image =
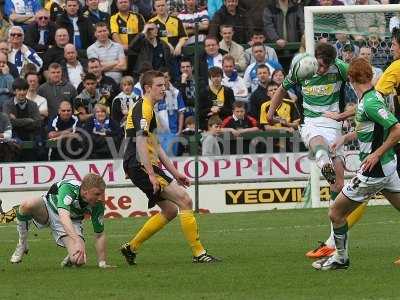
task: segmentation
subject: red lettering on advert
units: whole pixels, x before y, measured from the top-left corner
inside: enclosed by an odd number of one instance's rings
[[[51,166],[45,165],[39,165],[37,166],[33,166],[33,183],[36,184],[45,184],[50,182],[54,180],[56,173],[55,169]],[[42,174],[45,172],[44,169],[47,169],[49,174],[48,175],[46,179],[45,176]],[[40,175],[42,175],[43,178],[42,179],[44,181],[41,181]]]
[[[89,173],[95,173],[102,176],[104,178],[107,171],[108,177],[108,181],[111,182],[115,181],[113,165],[112,163],[108,163],[105,167],[103,172],[101,175],[96,165],[94,164],[89,164]]]
[[[117,210],[118,208],[118,207],[114,205],[112,201],[114,200],[114,196],[109,196],[106,198],[105,205],[105,206],[109,208],[111,210]]]
[[[62,175],[62,179],[64,179],[68,176],[74,176],[76,180],[82,181],[80,180],[82,180],[78,172],[75,168],[74,165],[70,164],[69,164],[66,169],[63,176]],[[72,173],[69,173],[70,172]]]
[[[131,206],[132,201],[130,197],[126,196],[121,196],[118,200],[118,204],[119,208],[124,209],[122,210],[126,210],[130,208]]]
[[[187,177],[191,178],[195,178],[194,177],[195,170],[193,165],[193,168],[190,168],[190,164],[193,162],[194,164],[194,160],[188,160],[184,166],[184,173]],[[198,160],[201,165],[203,169],[202,170],[202,174],[200,171],[200,166],[199,169],[199,178],[200,178],[207,174],[208,170],[208,166],[206,162],[202,160]],[[193,172],[193,173],[191,172],[192,170]]]
[[[263,174],[263,159],[260,157],[258,157],[257,160],[257,174],[258,176],[262,176]]]
[[[215,159],[214,162],[214,177],[220,177],[220,170],[228,169],[231,165],[231,162],[229,160],[225,159]],[[220,166],[220,162],[225,162],[225,165],[222,167]]]
[[[134,211],[128,216],[131,217],[141,217],[148,216],[148,214],[146,212],[142,211]]]
[[[309,173],[304,171],[302,167],[302,164],[305,159],[307,159],[308,155],[307,153],[306,155],[300,156],[300,157],[296,159],[295,164],[295,169],[300,173],[305,174],[309,174]]]
[[[105,214],[104,217],[105,218],[122,218],[122,216],[117,212],[109,212]]]
[[[10,184],[13,185],[22,185],[27,184],[27,181],[21,182],[17,182],[17,177],[23,177],[24,175],[24,173],[17,173],[17,169],[21,169],[25,170],[25,167],[23,166],[19,167],[10,167]]]
[[[281,164],[282,163],[275,158],[276,157],[271,157],[270,160],[270,174],[272,175],[273,173],[272,166],[275,165],[286,175],[290,174],[289,173],[289,158],[290,157],[286,156],[286,170],[285,167]]]
[[[249,168],[252,164],[252,160],[249,158],[240,158],[236,159],[236,176],[242,176],[242,169],[244,169]],[[243,166],[241,165],[241,161],[245,161],[247,164]]]

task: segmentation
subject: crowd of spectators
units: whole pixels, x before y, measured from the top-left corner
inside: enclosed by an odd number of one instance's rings
[[[293,133],[298,129],[301,115],[301,93],[295,90],[289,91],[277,114],[278,124],[267,124],[265,115],[272,95],[282,81],[290,65],[281,59],[281,54],[290,51],[293,56],[298,50],[287,50],[287,44],[304,42],[304,5],[360,5],[377,4],[374,0],[343,1],[335,0],[306,1],[300,0],[246,0],[76,0],[5,0],[0,11],[0,152],[2,161],[55,160],[79,157],[82,153],[76,149],[90,150],[90,158],[111,158],[111,147],[118,150],[124,135],[124,127],[129,110],[143,93],[139,81],[142,72],[152,69],[163,71],[167,84],[165,98],[154,107],[157,117],[160,142],[170,155],[181,155],[189,150],[186,146],[174,142],[177,138],[194,136],[195,94],[199,94],[199,115],[204,144],[203,155],[219,154],[221,150],[213,137],[223,134],[235,139],[246,133],[259,131]],[[384,66],[374,49],[374,42],[384,40],[385,31],[400,24],[398,16],[394,14],[388,23],[384,14],[368,14],[367,18],[356,16],[344,17],[344,23],[359,34],[337,33],[333,35],[322,35],[319,40],[335,45],[339,58],[348,61],[357,56],[363,56],[374,64],[374,82],[378,80]],[[198,85],[194,80],[194,50],[196,26],[200,45]],[[274,151],[291,148],[274,139]],[[348,102],[356,102],[355,96],[350,87],[347,91]],[[58,147],[51,146],[51,142],[57,143]]]

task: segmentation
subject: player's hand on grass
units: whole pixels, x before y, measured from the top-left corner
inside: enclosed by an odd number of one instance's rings
[[[175,177],[175,178],[179,185],[182,185],[184,187],[189,187],[190,185],[190,181],[185,175],[178,173]]]
[[[372,153],[366,157],[362,163],[362,170],[367,172],[371,171],[374,167],[379,161],[379,156],[377,155],[374,152]]]
[[[84,242],[80,239],[82,238],[77,238],[79,239],[74,242],[74,247],[72,257],[72,259],[76,265],[81,265],[86,264],[86,254]]]
[[[102,261],[98,262],[98,267],[104,269],[115,268],[118,266],[112,265],[110,265],[105,262],[107,261]]]
[[[160,189],[160,185],[157,179],[154,175],[149,175],[150,182],[152,183],[153,189],[153,193],[156,194]]]

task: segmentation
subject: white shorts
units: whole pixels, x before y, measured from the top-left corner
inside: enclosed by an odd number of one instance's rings
[[[48,203],[45,195],[42,195],[42,199],[46,207],[47,212],[49,217],[47,223],[48,224],[41,224],[34,220],[33,221],[36,227],[39,229],[50,227],[53,237],[58,245],[62,247],[66,247],[61,238],[67,236],[63,226],[60,221],[59,215],[55,213]],[[72,223],[75,229],[79,236],[83,239],[83,232],[82,221],[78,220],[72,220]]]
[[[343,194],[351,200],[358,202],[363,202],[367,200],[376,194],[381,191],[386,191],[396,193],[400,193],[400,180],[397,171],[388,176],[376,178],[371,177],[367,177],[359,173],[354,176],[349,183],[344,186],[342,190]]]
[[[322,136],[325,140],[326,144],[330,146],[332,144],[340,137],[343,135],[341,129],[332,128],[324,127],[318,127],[313,125],[307,124],[307,125],[303,124],[300,129],[301,138],[308,149],[311,139],[317,136]],[[340,148],[336,150],[336,153],[330,153],[332,157],[339,156],[344,156],[343,145]]]

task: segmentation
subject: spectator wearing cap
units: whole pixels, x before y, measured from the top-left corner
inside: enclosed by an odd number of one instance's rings
[[[127,62],[123,47],[122,45],[113,41],[109,39],[109,32],[107,24],[100,22],[95,25],[95,32],[96,42],[87,49],[87,58],[98,58],[102,65],[102,70],[106,76],[113,78],[116,83],[119,84],[123,75],[122,74],[127,68]]]
[[[35,21],[33,22],[27,27],[24,41],[26,45],[32,48],[43,58],[44,52],[48,50],[49,46],[55,45],[55,40],[54,40],[56,29],[56,25],[52,22],[50,22],[50,18],[49,13],[44,9],[40,9],[35,15]]]
[[[37,54],[35,50],[22,43],[24,40],[24,32],[21,26],[12,26],[9,32],[9,41],[11,50],[8,56],[8,60],[16,66],[20,75],[23,68],[25,64],[30,63],[35,65],[37,73],[42,68],[43,62],[39,55]]]
[[[221,25],[232,25],[234,28],[233,42],[234,41],[239,44],[246,44],[249,39],[248,30],[253,27],[251,22],[249,18],[247,18],[246,13],[242,8],[238,7],[238,0],[224,0],[224,4],[215,14],[211,20],[210,24],[209,35],[215,36],[219,39],[221,39],[219,34]]]
[[[14,26],[21,26],[24,28],[35,20],[35,13],[42,8],[38,0],[4,0],[4,13],[7,18],[11,21]]]
[[[65,12],[57,18],[56,23],[59,27],[66,28],[69,34],[69,41],[74,44],[77,49],[87,49],[90,45],[94,43],[94,32],[93,27],[91,23],[88,18],[84,17],[79,11],[79,0],[66,0]]]
[[[275,42],[280,48],[284,48],[288,42],[300,42],[302,34],[304,33],[304,14],[302,6],[298,5],[296,1],[290,0],[283,0],[279,1],[270,1],[272,2],[265,7],[263,16],[264,30],[266,34],[268,42]]]

